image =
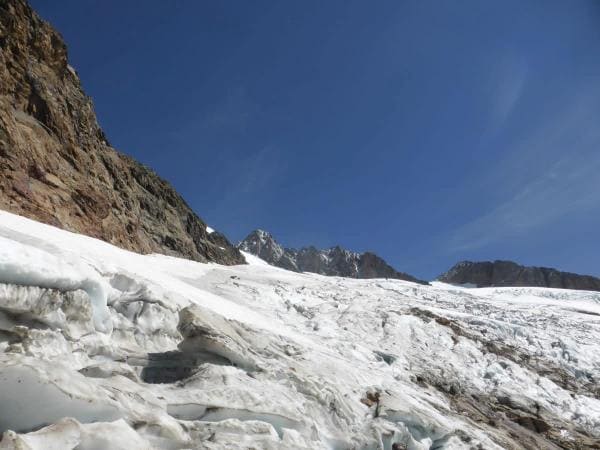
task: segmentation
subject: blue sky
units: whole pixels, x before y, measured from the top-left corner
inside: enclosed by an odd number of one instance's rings
[[[173,184],[202,218],[236,242],[254,228],[268,229],[286,246],[339,244],[350,249],[375,251],[398,269],[426,278],[434,277],[459,260],[510,259],[526,264],[551,266],[600,276],[600,3],[595,1],[335,1],[149,1],[31,0],[38,12],[57,27],[67,41],[71,64],[77,69],[112,145],[152,167]]]

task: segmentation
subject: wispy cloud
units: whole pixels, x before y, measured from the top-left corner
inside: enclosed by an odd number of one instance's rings
[[[236,165],[236,177],[238,181],[234,187],[234,195],[244,194],[251,195],[268,187],[284,173],[288,166],[281,157],[281,154],[273,146],[267,146],[254,153],[249,154],[244,160],[240,161]]]
[[[255,119],[260,113],[260,108],[258,104],[250,99],[246,90],[242,85],[235,85],[228,90],[220,101],[211,108],[207,109],[201,117],[198,124],[201,129],[217,132],[221,131],[229,133],[233,132],[242,133],[246,131],[250,120]]]
[[[450,240],[451,251],[460,251],[478,248],[513,236],[524,235],[552,222],[578,212],[600,210],[600,132],[597,126],[597,119],[600,114],[600,91],[587,89],[565,105],[562,111],[553,114],[517,145],[507,151],[507,157],[488,175],[499,183],[505,181],[510,188],[505,190],[511,194],[492,209],[457,229]]]
[[[288,172],[289,167],[283,152],[274,146],[265,146],[256,151],[250,151],[243,156],[239,156],[233,161],[228,162],[225,166],[221,168],[223,180],[223,189],[220,193],[218,199],[212,206],[211,216],[219,219],[223,225],[237,223],[244,226],[246,232],[249,225],[245,223],[254,221],[260,213],[263,206],[269,202],[270,194],[282,181]]]
[[[489,84],[491,93],[490,100],[490,132],[494,135],[504,124],[517,105],[523,93],[528,75],[528,67],[525,61],[515,54],[508,54],[498,60],[498,62],[492,68]]]
[[[214,99],[212,103],[199,105],[198,111],[176,126],[170,135],[170,152],[179,151],[181,157],[190,161],[190,165],[180,177],[187,177],[187,183],[202,193],[197,195],[191,194],[193,205],[212,226],[236,236],[240,227],[245,233],[268,203],[270,195],[287,175],[289,167],[289,158],[260,126],[262,122],[271,119],[260,103],[255,101],[243,84],[231,86]]]

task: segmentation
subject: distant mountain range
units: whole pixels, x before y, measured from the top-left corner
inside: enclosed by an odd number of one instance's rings
[[[393,278],[425,284],[430,284],[407,273],[397,271],[378,255],[370,252],[358,253],[336,246],[326,249],[319,249],[313,246],[309,246],[298,249],[286,248],[279,244],[269,232],[262,230],[255,230],[236,246],[243,251],[259,257],[271,265],[296,272],[309,272],[323,275],[365,279],[372,278]],[[463,261],[457,264],[436,279],[451,284],[479,287],[542,287],[581,290],[600,291],[600,278],[560,271],[552,268],[523,266],[511,261],[496,260],[479,262]]]
[[[596,291],[600,291],[600,278],[560,271],[556,269],[543,267],[531,267],[523,266],[511,261],[497,261],[478,262],[464,261],[457,264],[437,279],[440,281],[453,284],[469,284],[479,287],[508,287],[513,286],[542,287]]]
[[[327,249],[318,249],[313,246],[306,247],[299,249],[285,248],[278,243],[269,232],[261,230],[254,230],[245,239],[238,244],[238,249],[257,256],[272,265],[296,272],[310,272],[324,275],[366,279],[371,278],[393,278],[425,284],[429,283],[413,276],[396,270],[388,264],[382,258],[371,252],[359,253],[350,251],[339,246],[335,246]]]

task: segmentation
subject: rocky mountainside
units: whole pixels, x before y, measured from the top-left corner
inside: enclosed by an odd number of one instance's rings
[[[284,248],[276,241],[270,233],[262,230],[255,230],[237,245],[239,249],[257,256],[272,265],[297,272],[308,272],[331,276],[337,276],[366,279],[373,278],[391,278],[417,282],[423,284],[429,284],[406,273],[398,272],[381,258],[373,253],[367,252],[361,254],[349,251],[338,246],[327,249],[318,249],[312,246],[299,249]]]
[[[497,261],[490,262],[476,262],[464,261],[457,264],[437,279],[441,281],[453,284],[472,284],[478,287],[490,287],[494,286],[503,287],[513,286],[520,287],[543,287],[582,290],[600,291],[600,278],[559,271],[553,268],[537,267],[526,267],[510,261]]]
[[[92,103],[82,90],[77,73],[68,65],[66,45],[60,35],[34,12],[24,0],[0,0],[0,208],[59,227],[98,238],[130,250],[145,253],[157,252],[181,256],[200,261],[213,261],[225,264],[244,263],[243,256],[222,234],[207,232],[206,225],[188,206],[172,187],[148,168],[113,149],[97,122]]]

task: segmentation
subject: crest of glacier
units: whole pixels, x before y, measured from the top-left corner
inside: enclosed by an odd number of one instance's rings
[[[249,265],[227,267],[158,255],[138,255],[96,240],[0,211],[0,449],[285,449],[376,450],[600,448],[600,293],[534,288],[470,289],[435,283],[431,286],[386,279],[358,280],[288,272],[246,254]]]

